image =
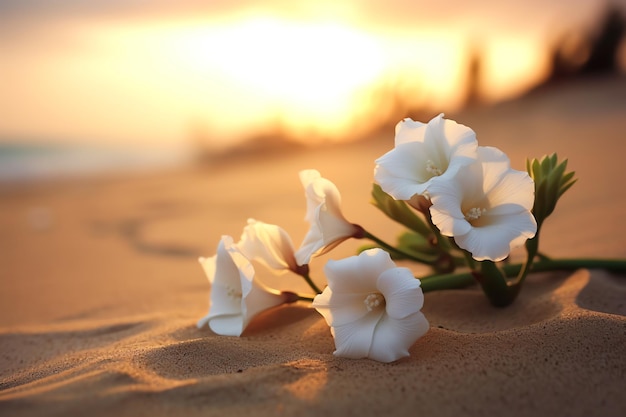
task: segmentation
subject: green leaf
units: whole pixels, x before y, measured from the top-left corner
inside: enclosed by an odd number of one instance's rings
[[[437,253],[437,248],[427,238],[422,235],[412,232],[406,232],[401,234],[398,238],[398,247],[402,250],[408,252],[412,252],[416,253],[433,255]]]
[[[372,193],[372,203],[387,216],[391,219],[424,236],[429,236],[431,231],[427,224],[403,201],[396,200],[392,197],[383,191],[381,187],[377,184],[373,184]]]

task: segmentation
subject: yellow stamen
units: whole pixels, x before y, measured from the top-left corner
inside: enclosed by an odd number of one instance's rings
[[[364,303],[365,304],[368,311],[371,311],[385,304],[385,299],[383,295],[379,293],[371,293],[365,298]]]
[[[432,160],[427,160],[426,163],[426,171],[434,176],[439,176],[443,174],[443,172],[440,168],[436,166]]]
[[[465,214],[465,219],[469,221],[477,220],[478,219],[488,211],[484,208],[475,207],[468,210]]]

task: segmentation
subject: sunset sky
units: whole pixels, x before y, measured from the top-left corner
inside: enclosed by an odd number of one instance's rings
[[[463,1],[357,0],[286,1],[216,0],[211,1],[7,0],[0,2],[0,142],[104,143],[167,146],[192,142],[200,134],[206,141],[205,146],[218,148],[278,127],[292,135],[338,140],[364,133],[374,123],[389,117],[389,99],[393,96],[414,107],[425,106],[434,112],[454,110],[462,104],[471,54],[477,54],[482,60],[481,93],[487,101],[510,98],[544,79],[547,68],[549,47],[559,36],[590,30],[604,11],[605,1],[590,0]],[[624,9],[626,0],[611,1]]]

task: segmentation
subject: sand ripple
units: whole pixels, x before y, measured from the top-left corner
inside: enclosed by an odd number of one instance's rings
[[[288,413],[305,408],[314,413],[341,415],[349,410],[355,413],[390,412],[409,415],[418,408],[421,412],[472,413],[472,403],[484,411],[498,394],[497,403],[509,402],[511,409],[538,410],[562,415],[563,404],[572,404],[567,415],[616,415],[611,403],[623,403],[626,346],[626,319],[623,315],[624,281],[602,272],[581,270],[570,275],[552,274],[533,276],[518,303],[509,309],[493,309],[474,290],[427,294],[425,310],[433,329],[411,348],[412,357],[387,366],[368,360],[354,361],[333,357],[333,341],[321,316],[306,307],[290,306],[266,314],[241,338],[219,337],[206,330],[196,329],[192,320],[163,321],[153,317],[88,326],[84,321],[62,323],[57,330],[32,328],[0,334],[3,350],[0,386],[0,409],[3,415],[31,415],[45,408],[49,415],[66,415],[74,410],[90,410],[89,415],[106,415],[115,409],[115,414],[134,415],[133,410],[160,415],[185,410],[186,415],[247,415],[252,407],[259,412]],[[593,395],[586,408],[575,408],[579,395]],[[388,381],[384,397],[379,393],[381,377]],[[445,404],[433,403],[432,398],[450,398]],[[531,381],[520,387],[519,381]],[[550,404],[561,404],[553,410]]]

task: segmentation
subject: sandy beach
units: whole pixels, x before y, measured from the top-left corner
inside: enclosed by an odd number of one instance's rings
[[[304,302],[277,308],[258,317],[240,338],[219,336],[195,324],[207,311],[209,284],[196,258],[213,255],[221,235],[239,237],[248,217],[283,226],[298,246],[309,227],[304,220],[305,202],[297,171],[314,167],[340,188],[345,217],[390,241],[402,230],[369,204],[375,159],[393,147],[392,129],[386,135],[363,142],[285,152],[234,157],[218,163],[139,174],[111,175],[23,185],[3,185],[0,193],[0,414],[4,416],[166,416],[235,416],[242,415],[355,416],[394,415],[623,416],[626,401],[626,277],[599,270],[532,274],[515,304],[502,310],[490,306],[478,287],[427,293],[423,311],[432,328],[410,348],[411,357],[391,364],[335,358],[333,338],[323,318]],[[509,155],[514,168],[524,169],[526,158],[557,152],[577,174],[579,182],[565,195],[542,233],[542,251],[556,257],[626,257],[626,195],[623,184],[626,174],[626,78],[609,78],[559,85],[508,103],[474,108],[446,116],[475,129],[480,145],[497,146]],[[324,261],[352,255],[363,242],[349,241],[311,262],[312,276],[322,286]],[[307,286],[299,277],[266,277],[276,288],[307,292]]]

